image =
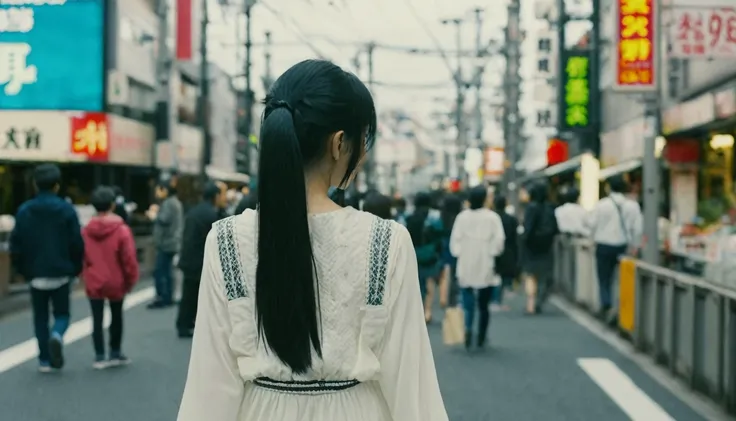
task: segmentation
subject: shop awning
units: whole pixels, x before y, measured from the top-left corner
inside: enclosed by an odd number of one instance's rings
[[[642,166],[642,161],[638,159],[626,161],[603,169],[599,172],[599,180],[603,181],[613,176],[629,172],[637,169]]]
[[[582,155],[579,155],[561,163],[550,166],[527,175],[521,178],[518,182],[523,185],[536,179],[550,177],[570,171],[576,171],[581,165],[582,159]]]
[[[206,175],[210,178],[216,180],[227,182],[231,182],[247,184],[250,182],[250,178],[248,175],[235,172],[224,171],[211,166],[207,166],[206,171]]]

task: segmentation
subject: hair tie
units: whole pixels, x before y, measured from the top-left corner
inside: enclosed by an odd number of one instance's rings
[[[294,111],[290,104],[286,101],[282,100],[274,101],[273,106],[272,106],[274,110],[280,108],[286,108],[293,116]]]

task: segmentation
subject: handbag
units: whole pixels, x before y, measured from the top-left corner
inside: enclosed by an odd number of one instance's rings
[[[443,340],[444,344],[450,346],[464,344],[465,340],[464,311],[459,307],[451,307],[446,309],[442,324]]]

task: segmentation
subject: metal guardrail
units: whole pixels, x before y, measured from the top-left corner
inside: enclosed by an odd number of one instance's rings
[[[625,257],[613,281],[619,315],[619,331],[631,340],[636,349],[652,357],[655,362],[668,368],[672,375],[685,381],[692,388],[708,396],[720,404],[730,413],[736,413],[736,290],[693,276]],[[594,245],[587,239],[560,237],[555,246],[555,279],[558,291],[570,300],[594,312],[599,310],[598,283],[595,267]]]

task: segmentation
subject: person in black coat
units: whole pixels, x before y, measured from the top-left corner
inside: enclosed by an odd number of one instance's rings
[[[513,283],[518,273],[518,269],[519,265],[518,261],[519,247],[517,240],[519,223],[516,217],[506,212],[507,201],[505,196],[499,194],[494,197],[494,211],[500,216],[504,230],[505,238],[504,250],[501,255],[497,256],[495,262],[495,271],[501,277],[502,281],[501,285],[495,288],[492,302],[497,305],[502,306],[504,291],[513,287]]]
[[[183,280],[182,295],[176,325],[179,337],[184,338],[192,337],[197,310],[197,304],[201,274],[203,266],[205,244],[207,236],[213,224],[221,218],[223,209],[227,206],[227,187],[224,183],[216,182],[208,182],[205,186],[203,193],[203,200],[189,211],[186,215],[178,268],[183,272]]]
[[[113,212],[117,215],[121,217],[126,224],[129,224],[129,215],[125,207],[125,199],[122,190],[119,186],[113,186],[112,188],[116,197],[115,198],[115,206]]]

